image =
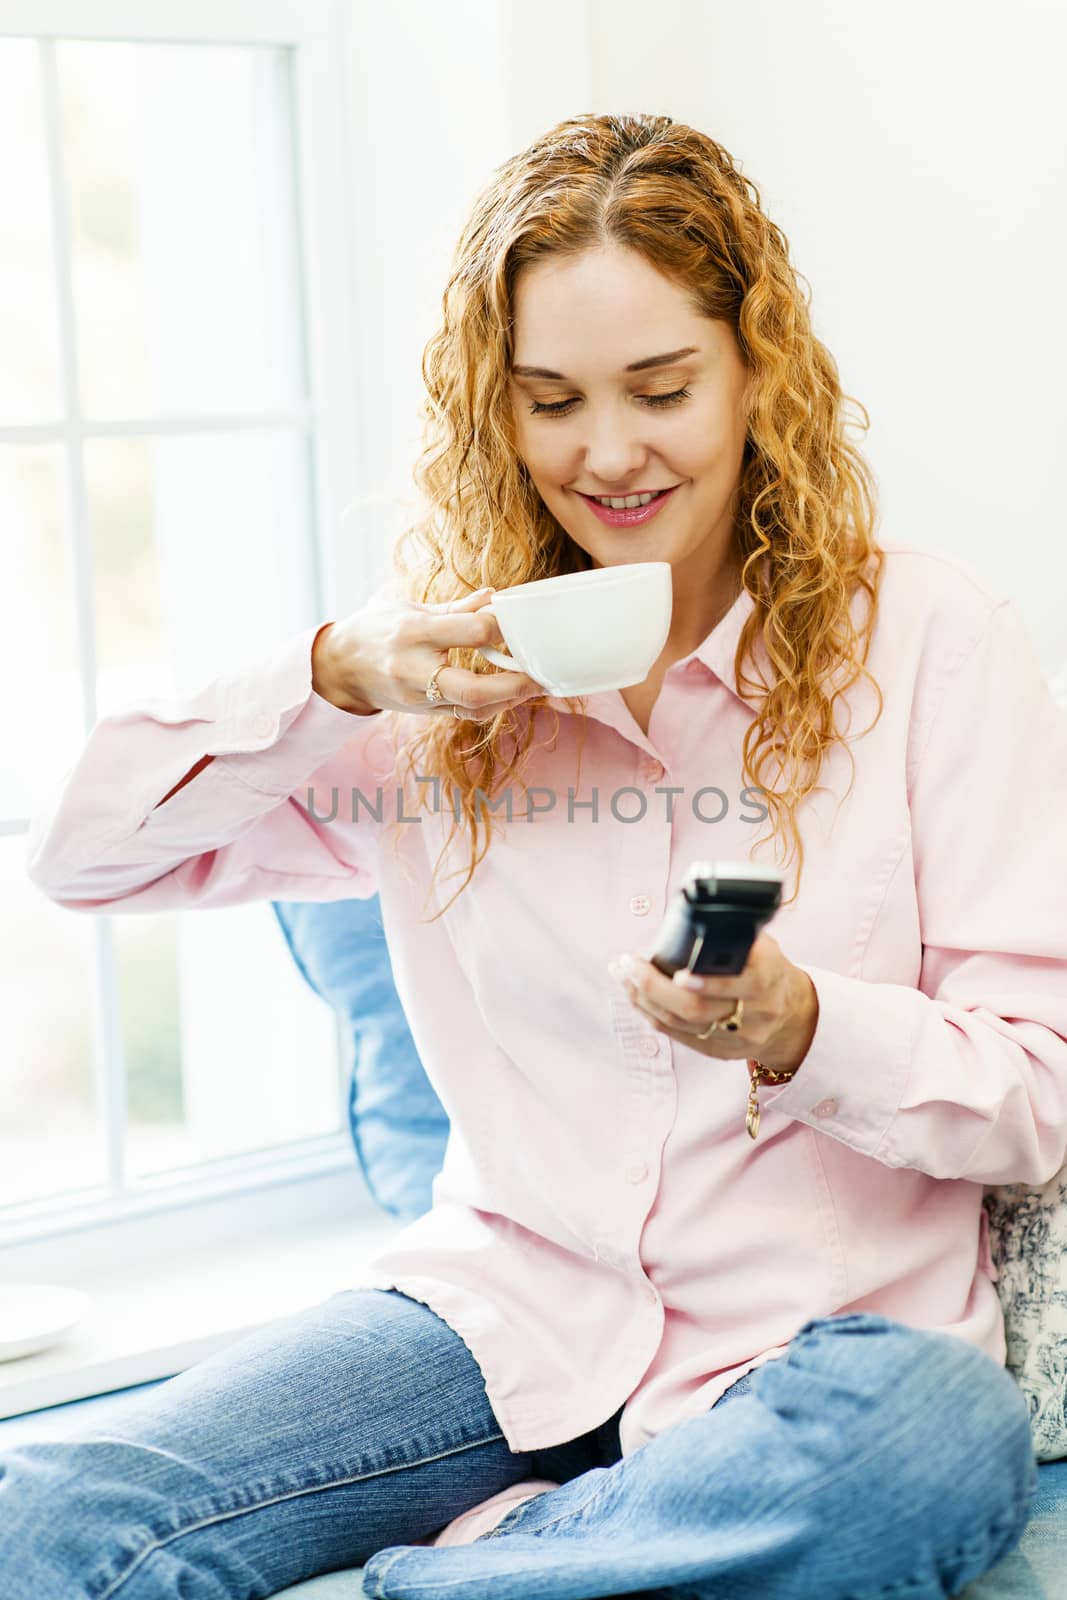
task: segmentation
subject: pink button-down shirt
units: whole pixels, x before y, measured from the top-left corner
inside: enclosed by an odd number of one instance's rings
[[[379,893],[396,982],[423,1062],[452,1125],[430,1212],[397,1232],[357,1281],[401,1290],[432,1307],[471,1347],[510,1449],[524,1453],[582,1435],[622,1407],[621,1448],[627,1454],[670,1425],[704,1411],[746,1370],[780,1355],[807,1318],[863,1309],[960,1336],[1003,1364],[1006,1342],[981,1203],[984,1184],[1048,1181],[1067,1154],[1067,719],[1052,697],[1015,602],[991,596],[961,562],[890,543],[869,667],[886,697],[881,719],[866,678],[848,692],[854,775],[847,750],[835,747],[801,813],[806,855],[799,902],[777,913],[767,930],[815,983],[820,1007],[815,1039],[793,1081],[762,1089],[759,1139],[746,1134],[747,1070],[660,1036],[606,970],[618,951],[650,955],[661,917],[694,858],[744,858],[768,826],[741,773],[741,742],[755,711],[736,687],[733,653],[753,600],[744,592],[692,655],[669,667],[644,735],[616,690],[591,696],[580,783],[575,770],[576,719],[565,711],[554,743],[542,714],[534,759],[512,794],[512,817],[444,918],[426,922],[462,879],[430,876],[450,821],[427,781],[398,804],[390,736],[413,727],[401,714],[348,715],[310,689],[311,630],[183,701],[151,702],[100,720],[52,806],[33,822],[28,869],[41,890],[71,910],[147,912],[269,898],[332,899]],[[216,759],[163,805],[155,805],[205,753]],[[465,865],[468,835],[459,829],[449,861]]]

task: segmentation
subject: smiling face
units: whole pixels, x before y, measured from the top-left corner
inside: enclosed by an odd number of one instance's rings
[[[550,258],[523,269],[516,282],[514,354],[510,393],[518,450],[536,490],[565,531],[600,566],[652,560],[669,560],[673,569],[676,621],[686,613],[699,622],[693,602],[706,614],[740,569],[732,531],[746,432],[743,398],[748,372],[732,327],[693,310],[684,291],[663,277],[636,252],[613,244],[568,258]],[[619,497],[673,489],[648,519],[635,523],[633,512],[614,525],[599,518],[587,496]],[[534,366],[557,376],[531,375]],[[647,360],[667,354],[668,362]]]

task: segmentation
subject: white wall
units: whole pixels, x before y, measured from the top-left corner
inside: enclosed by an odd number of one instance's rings
[[[416,496],[410,472],[418,454],[422,349],[436,322],[455,238],[478,187],[510,152],[501,57],[500,7],[495,0],[407,0],[394,6],[348,0],[346,54],[349,65],[349,151],[357,349],[353,353],[365,430],[353,446],[359,458],[357,496],[339,532],[344,546],[336,562],[341,600],[355,606],[364,583],[373,588],[390,575],[389,547],[404,518],[379,496]],[[368,559],[365,574],[353,545],[364,545]]]
[[[370,388],[366,449],[368,484],[409,491],[421,384],[417,364],[434,321],[452,244],[472,195],[506,156],[564,116],[584,111],[654,111],[690,122],[725,143],[760,189],[765,208],[788,235],[793,262],[811,285],[814,326],[838,362],[844,388],[866,404],[873,424],[864,444],[882,493],[881,535],[960,555],[993,588],[1020,601],[1046,667],[1067,661],[1067,527],[1061,491],[1067,352],[1062,282],[1067,131],[1061,108],[1067,72],[1067,22],[1053,0],[1018,0],[1009,10],[987,2],[898,0],[892,7],[854,0],[745,0],[745,4],[679,0],[416,0],[388,9],[350,1],[354,183],[363,228],[357,239],[363,349],[356,356]],[[370,517],[378,549],[385,543],[381,521]]]

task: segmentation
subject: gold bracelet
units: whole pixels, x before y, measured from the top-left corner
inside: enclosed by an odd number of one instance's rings
[[[752,1140],[757,1137],[760,1119],[760,1109],[758,1101],[758,1087],[761,1082],[774,1084],[783,1083],[793,1078],[799,1069],[798,1067],[779,1072],[766,1067],[751,1057],[747,1062],[750,1078],[750,1086],[746,1119],[746,1129]]]

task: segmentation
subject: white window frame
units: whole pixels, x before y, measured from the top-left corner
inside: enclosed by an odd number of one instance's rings
[[[370,569],[366,550],[345,548],[340,569],[336,536],[343,511],[367,480],[358,422],[351,187],[346,134],[346,13],[342,0],[151,0],[0,0],[0,37],[33,37],[42,42],[63,380],[64,419],[60,424],[0,428],[0,442],[54,442],[64,446],[73,570],[79,598],[80,659],[87,735],[95,720],[89,517],[81,454],[86,437],[240,426],[241,418],[153,418],[85,425],[76,391],[67,225],[61,193],[54,46],[60,40],[283,46],[293,50],[295,169],[308,373],[307,405],[274,419],[259,413],[245,425],[281,424],[303,428],[311,444],[312,535],[318,564],[318,595],[324,621],[337,614],[338,595],[365,586]],[[328,1216],[336,1205],[338,1173],[359,1189],[358,1171],[347,1129],[341,1084],[341,1131],[268,1151],[251,1152],[126,1189],[122,1186],[125,1092],[104,1065],[100,1085],[112,1196],[86,1205],[61,1197],[20,1208],[0,1224],[0,1263],[23,1265],[26,1248],[37,1244],[53,1271],[90,1249],[104,1262],[111,1238],[125,1256],[134,1238],[149,1251],[158,1213],[169,1212],[167,1238],[175,1244],[224,1225],[252,1226],[240,1197],[257,1194],[256,1228],[294,1214]],[[105,918],[97,929],[98,1060],[115,1061],[107,1035],[117,1027],[116,980]],[[345,1061],[351,1044],[337,1023],[338,1061]],[[29,819],[6,819],[4,834],[25,832]]]

